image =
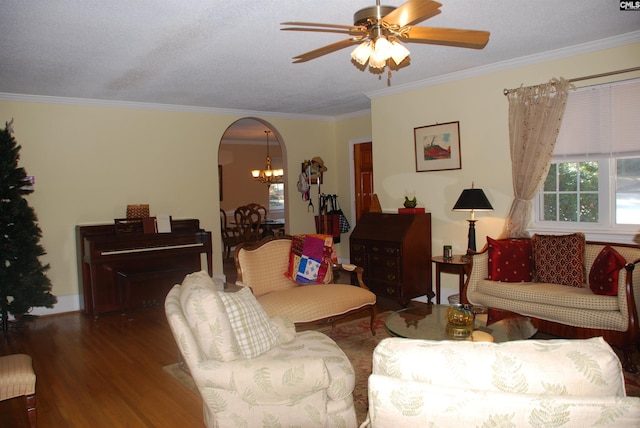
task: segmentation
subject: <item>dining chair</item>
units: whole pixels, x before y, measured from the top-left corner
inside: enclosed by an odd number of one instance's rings
[[[261,223],[262,223],[267,219],[267,215],[268,213],[266,207],[258,203],[250,203],[246,205],[248,208],[253,209],[257,211],[261,214]],[[265,229],[261,224],[260,231],[261,238],[265,236],[267,231]]]
[[[243,241],[240,239],[240,235],[237,227],[229,225],[227,221],[227,217],[226,212],[222,209],[220,209],[220,215],[221,231],[223,247],[223,254],[224,258],[229,258],[231,255],[231,249]]]
[[[236,225],[241,242],[258,242],[261,238],[261,230],[262,216],[260,212],[247,206],[241,206],[236,209],[234,213],[234,217]]]

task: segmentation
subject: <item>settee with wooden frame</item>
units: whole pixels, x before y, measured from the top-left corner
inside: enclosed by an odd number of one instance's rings
[[[623,256],[624,262],[618,273],[617,293],[613,295],[596,295],[590,288],[588,281],[581,287],[574,287],[552,283],[536,282],[502,282],[489,279],[489,253],[487,245],[478,253],[470,254],[472,262],[462,297],[463,301],[530,317],[539,331],[563,338],[581,339],[601,336],[610,344],[623,350],[623,365],[626,371],[634,373],[638,371],[632,360],[633,351],[640,351],[640,329],[638,325],[639,302],[635,296],[640,296],[640,269],[634,269],[640,262],[640,246],[627,244],[586,241],[584,253],[584,272],[587,277],[596,259],[605,247],[611,247]]]
[[[269,316],[285,316],[297,326],[308,324],[332,323],[354,313],[362,311],[370,313],[370,327],[372,334],[375,334],[374,321],[377,311],[376,306],[376,295],[369,290],[363,281],[363,268],[354,265],[334,263],[332,275],[326,283],[301,285],[285,275],[289,268],[292,237],[286,235],[278,237],[267,237],[257,243],[242,243],[237,246],[234,255],[237,272],[237,280],[236,284],[250,288]],[[334,283],[333,279],[339,271],[349,277],[354,276],[357,285]]]

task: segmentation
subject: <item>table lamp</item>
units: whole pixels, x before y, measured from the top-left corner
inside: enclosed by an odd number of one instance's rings
[[[467,220],[469,222],[468,241],[468,249],[476,251],[475,226],[475,211],[491,211],[493,208],[482,189],[475,189],[472,182],[472,189],[464,189],[454,206],[453,211],[471,211],[471,219]]]

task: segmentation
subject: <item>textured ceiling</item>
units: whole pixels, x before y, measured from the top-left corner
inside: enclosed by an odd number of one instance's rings
[[[3,2],[0,20],[0,93],[148,103],[295,114],[336,116],[369,109],[368,94],[388,88],[386,73],[381,77],[355,67],[349,58],[350,48],[301,64],[292,64],[291,57],[346,38],[338,34],[289,32],[280,31],[282,21],[306,21],[352,25],[353,12],[374,5],[375,0],[279,0],[160,0],[112,1],[60,0],[53,1],[24,0]],[[635,32],[640,29],[640,12],[620,12],[618,1],[592,0],[478,0],[474,1],[440,0],[443,5],[441,14],[418,25],[491,31],[491,38],[484,50],[477,50],[410,43],[411,65],[393,73],[391,88],[457,72]],[[404,0],[387,0],[382,4],[399,6]]]

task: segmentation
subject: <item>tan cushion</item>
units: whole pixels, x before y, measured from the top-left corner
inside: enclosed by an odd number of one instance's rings
[[[240,358],[235,339],[225,308],[220,298],[215,284],[207,272],[201,271],[187,275],[183,281],[181,289],[180,302],[186,320],[201,350],[208,358],[223,361],[231,361]]]
[[[316,284],[296,287],[283,291],[268,294],[258,297],[258,300],[269,316],[282,315],[297,323],[309,322],[333,316],[341,315],[352,310],[375,304],[376,298],[374,293],[356,286],[341,284]]]
[[[36,378],[32,365],[32,360],[30,356],[25,354],[14,354],[0,357],[0,400],[4,400],[26,395],[35,394]]]

